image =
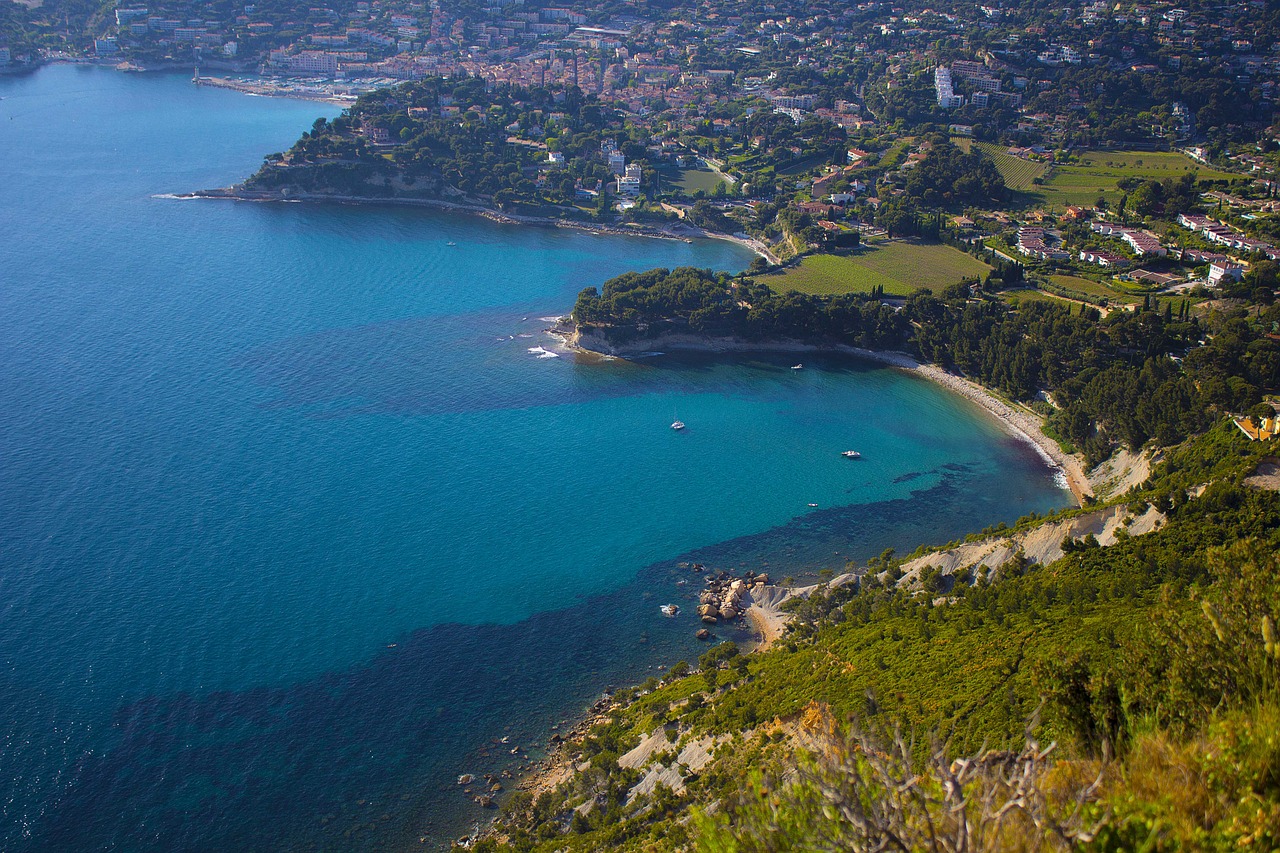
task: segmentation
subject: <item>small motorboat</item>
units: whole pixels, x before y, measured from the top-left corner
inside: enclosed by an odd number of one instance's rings
[[[807,506],[811,508],[815,508],[819,505],[816,503],[808,503]]]
[[[849,459],[861,459],[861,452],[854,450],[846,450],[841,453],[842,456]]]
[[[799,370],[803,369],[803,364],[796,364],[791,367],[792,370]]]

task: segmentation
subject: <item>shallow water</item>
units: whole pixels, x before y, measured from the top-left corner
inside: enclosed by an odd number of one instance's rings
[[[610,238],[413,210],[172,200],[156,196],[234,182],[333,108],[193,87],[182,78],[63,66],[0,81],[0,313],[0,727],[0,850],[380,849],[454,834],[480,815],[450,782],[459,772],[488,772],[521,760],[489,743],[502,736],[535,750],[555,724],[603,690],[697,655],[692,618],[663,619],[657,605],[696,593],[696,584],[676,585],[678,560],[815,570],[894,545],[907,548],[1067,502],[1044,463],[971,405],[909,375],[845,359],[808,357],[801,372],[785,356],[676,357],[588,365],[559,353],[543,319],[569,308],[577,291],[628,269],[683,265],[740,270],[751,257],[734,244]],[[849,446],[864,452],[859,463],[838,456]]]

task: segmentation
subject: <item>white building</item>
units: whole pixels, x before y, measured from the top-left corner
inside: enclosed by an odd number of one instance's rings
[[[1225,278],[1234,282],[1243,279],[1244,269],[1240,266],[1224,262],[1215,262],[1210,264],[1208,279],[1211,285],[1220,286]]]
[[[642,170],[640,166],[636,164],[625,167],[625,174],[617,180],[619,196],[632,198],[636,197],[640,194]]]
[[[944,108],[956,108],[964,105],[964,98],[954,93],[951,71],[945,67],[939,66],[935,71],[935,88],[937,96],[937,103]]]

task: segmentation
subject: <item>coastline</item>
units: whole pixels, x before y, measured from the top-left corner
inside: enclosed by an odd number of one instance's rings
[[[587,354],[620,357],[646,352],[671,350],[713,353],[742,352],[837,352],[913,373],[975,403],[1000,422],[1010,434],[1032,446],[1045,462],[1060,473],[1078,505],[1083,507],[1094,494],[1082,460],[1077,456],[1066,452],[1043,431],[1044,421],[1040,416],[1016,404],[1006,401],[982,385],[932,364],[923,364],[905,352],[869,350],[841,344],[818,345],[795,341],[750,342],[733,339],[708,339],[693,335],[668,335],[644,340],[626,348],[618,348],[597,337],[583,334],[575,327],[571,329],[557,328],[549,330],[563,339],[568,349]]]
[[[238,80],[232,78],[201,75],[196,85],[225,89],[255,96],[281,98],[336,104],[342,106],[349,106],[357,100],[358,95],[302,91],[288,88],[274,81],[264,81],[257,82]]]
[[[777,258],[769,249],[757,240],[707,230],[683,224],[660,227],[642,224],[605,224],[502,212],[479,204],[426,198],[382,197],[312,193],[298,193],[286,195],[279,193],[250,191],[234,186],[226,188],[203,190],[166,196],[183,199],[217,199],[248,202],[324,202],[359,205],[388,205],[427,208],[474,215],[503,224],[515,224],[574,229],[601,235],[678,240],[688,242],[694,239],[715,239],[734,243],[773,263],[777,263]]]

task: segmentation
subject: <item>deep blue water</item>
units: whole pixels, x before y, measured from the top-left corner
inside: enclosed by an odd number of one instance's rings
[[[156,196],[234,182],[333,108],[194,87],[182,79],[58,65],[23,78],[0,78],[0,696],[0,850],[381,850],[453,835],[481,815],[450,782],[460,772],[492,772],[522,761],[491,742],[504,735],[537,754],[552,728],[608,686],[634,681],[699,652],[691,618],[664,620],[656,606],[695,594],[696,582],[677,587],[679,559],[796,574],[897,547],[906,549],[1067,502],[1043,463],[971,405],[911,376],[846,359],[805,357],[801,372],[785,356],[679,357],[591,365],[556,356],[540,319],[566,310],[579,290],[625,270],[684,265],[740,270],[751,258],[735,245],[599,237],[412,210],[177,200]],[[838,457],[849,446],[865,454],[856,464]],[[690,425],[682,434],[666,428],[675,414]]]

